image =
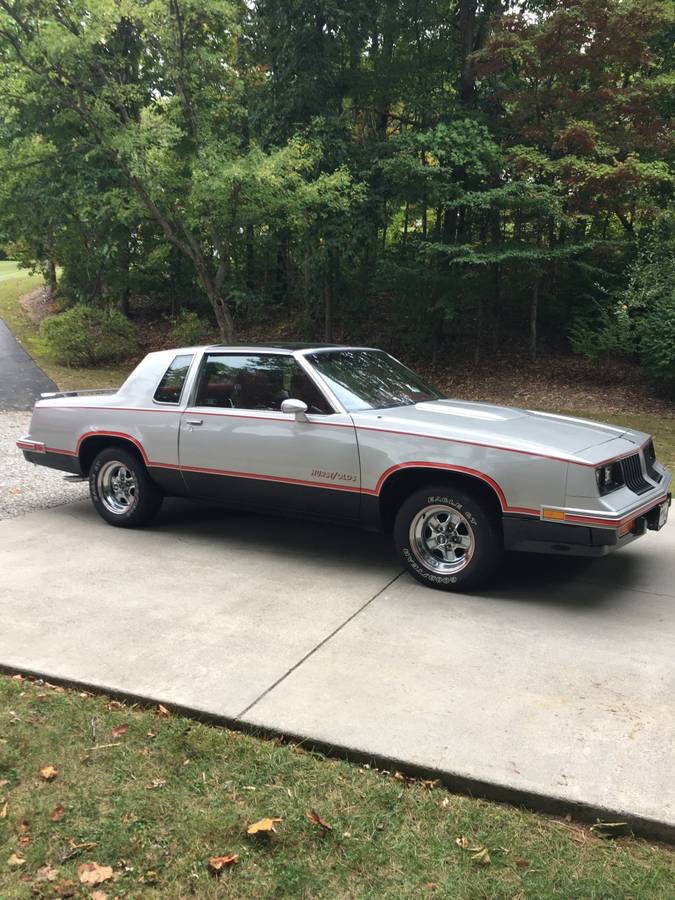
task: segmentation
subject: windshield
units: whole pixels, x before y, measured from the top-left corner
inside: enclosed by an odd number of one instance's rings
[[[306,356],[310,363],[320,374],[347,411],[353,411],[411,405],[423,401],[442,399],[442,395],[433,388],[427,385],[411,371],[384,352],[373,350],[334,350],[314,353]]]

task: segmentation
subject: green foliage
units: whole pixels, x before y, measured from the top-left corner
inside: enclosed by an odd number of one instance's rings
[[[41,323],[40,334],[54,358],[59,362],[72,366],[93,366],[107,362],[116,362],[127,358],[135,351],[137,344],[136,329],[119,311],[111,308],[106,309],[78,304],[62,313],[48,317]]]
[[[670,287],[660,296],[656,298],[639,323],[638,328],[639,348],[647,371],[671,389],[675,388],[675,285],[671,283]]]
[[[178,297],[190,296],[190,309],[209,310],[224,340],[242,326],[293,318],[307,337],[332,339],[333,330],[372,341],[382,315],[407,323],[396,339],[422,348],[450,333],[488,353],[509,338],[536,347],[537,333],[558,339],[572,330],[574,346],[588,353],[653,346],[646,323],[656,303],[628,304],[625,323],[614,309],[636,253],[638,237],[672,201],[675,190],[672,153],[673,5],[659,0],[552,0],[543,4],[426,0],[326,0],[259,0],[250,4],[219,0],[102,0],[22,3],[0,0],[0,244],[35,271],[60,272],[60,292],[70,303],[153,304],[164,315],[180,313]],[[531,315],[534,286],[539,308]]]
[[[646,369],[654,377],[670,388],[675,388],[675,216],[661,218],[642,239],[637,259],[630,269],[628,285],[623,298],[626,306],[634,316],[638,347]]]
[[[176,346],[190,346],[199,345],[205,342],[212,330],[210,323],[205,319],[201,317],[194,310],[182,310],[180,314],[174,319],[170,334],[171,339]]]
[[[595,321],[586,317],[577,319],[570,328],[569,337],[573,351],[595,361],[606,356],[628,354],[636,350],[636,337],[633,324],[627,313],[625,305],[621,304],[617,308],[609,310],[599,307]]]

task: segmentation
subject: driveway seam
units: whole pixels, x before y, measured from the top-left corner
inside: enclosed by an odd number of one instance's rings
[[[245,715],[257,704],[295,671],[306,661],[325,645],[347,625],[352,621],[376,599],[396,582],[406,571],[402,570],[346,619],[300,659],[240,712],[235,717],[235,721],[240,719]]]

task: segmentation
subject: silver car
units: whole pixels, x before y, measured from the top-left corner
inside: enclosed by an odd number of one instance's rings
[[[630,429],[558,415],[446,398],[382,350],[350,346],[278,344],[271,345],[194,347],[148,354],[117,392],[68,392],[46,395],[35,405],[29,434],[16,443],[28,461],[88,478],[93,505],[109,524],[125,527],[145,526],[159,510],[164,495],[183,496],[276,513],[327,518],[392,532],[398,553],[411,574],[424,584],[446,590],[473,588],[493,573],[505,549],[598,557],[666,524],[670,500],[671,473],[657,461],[651,436]]]

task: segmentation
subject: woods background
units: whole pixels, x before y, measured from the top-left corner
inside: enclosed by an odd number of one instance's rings
[[[0,247],[6,256],[42,270],[61,315],[51,317],[46,338],[97,322],[120,357],[148,317],[168,317],[180,342],[198,341],[215,329],[226,342],[252,327],[271,335],[379,343],[431,361],[449,353],[475,363],[505,349],[533,359],[543,349],[634,357],[666,388],[675,386],[675,216],[673,209],[675,7],[665,0],[551,0],[511,3],[494,0],[202,0],[0,0]]]

